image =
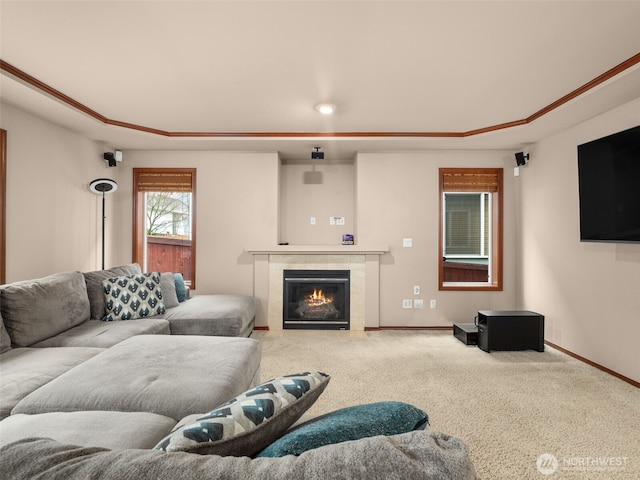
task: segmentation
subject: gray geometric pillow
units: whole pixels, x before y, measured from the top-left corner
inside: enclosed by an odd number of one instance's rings
[[[163,296],[163,302],[166,308],[172,308],[178,306],[179,302],[177,296],[174,278],[174,274],[170,272],[162,272],[161,275],[161,288]]]
[[[102,320],[106,321],[125,320],[148,317],[164,313],[165,309],[160,284],[160,272],[150,272],[123,276],[106,279],[102,282],[105,299],[106,314]]]
[[[317,399],[324,390],[330,379],[329,375],[319,372],[305,373],[283,376],[257,386],[200,417],[190,424],[185,425],[172,432],[157,444],[153,449],[168,452],[184,451],[193,453],[229,456],[250,456],[260,451],[282,435]]]

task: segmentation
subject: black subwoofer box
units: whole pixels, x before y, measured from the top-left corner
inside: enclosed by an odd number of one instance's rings
[[[472,324],[454,324],[453,328],[453,332],[454,336],[467,345],[478,345],[478,329],[475,324],[471,323]]]

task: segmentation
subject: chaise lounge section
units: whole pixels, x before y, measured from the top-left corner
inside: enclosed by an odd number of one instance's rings
[[[25,397],[13,408],[12,413],[36,414],[55,412],[90,411],[150,412],[172,418],[177,421],[190,414],[207,411],[259,383],[261,351],[258,340],[230,337],[144,335],[138,335],[125,340],[85,361],[44,385]]]

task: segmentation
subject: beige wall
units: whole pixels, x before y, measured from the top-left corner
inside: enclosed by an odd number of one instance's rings
[[[1,127],[7,130],[7,282],[44,276],[57,271],[99,269],[101,265],[101,197],[88,191],[88,183],[95,178],[109,177],[118,181],[116,169],[108,169],[102,159],[103,146],[2,103],[0,117]],[[109,195],[106,202],[108,237],[113,225],[122,221],[114,214],[115,196]],[[107,264],[113,260],[113,242],[107,241]]]
[[[577,145],[640,124],[640,98],[623,106],[540,142],[531,149],[531,159],[519,178],[516,201],[520,204],[521,217],[519,228],[521,263],[519,267],[519,307],[538,311],[546,316],[546,339],[573,352],[640,382],[640,349],[637,344],[640,333],[640,244],[583,243],[579,242],[579,213],[578,198]]]
[[[285,164],[281,166],[280,201],[280,232],[279,241],[297,245],[339,245],[342,241],[342,235],[346,233],[355,234],[355,168],[353,163],[334,163],[317,161],[313,164]],[[304,180],[311,171],[320,176],[321,183],[309,183]],[[332,225],[328,222],[330,217],[345,217],[345,226]],[[310,217],[315,217],[316,225],[310,225]]]
[[[390,252],[381,257],[380,278],[380,326],[437,326],[450,325],[454,322],[472,323],[478,310],[487,309],[497,310],[515,308],[515,265],[516,261],[513,194],[513,164],[511,152],[495,151],[432,151],[417,153],[359,154],[357,161],[357,229],[359,243],[389,246]],[[438,292],[438,168],[449,167],[505,167],[504,184],[505,193],[504,212],[504,292]],[[424,298],[425,309],[402,309],[402,299]],[[413,248],[403,247],[403,238],[412,238]],[[413,296],[413,285],[421,285],[421,296]],[[436,309],[429,309],[429,299],[436,299]]]
[[[127,219],[117,240],[123,259],[131,255],[132,168],[137,167],[180,167],[197,169],[197,274],[197,293],[212,293],[216,292],[253,294],[253,257],[244,250],[257,239],[275,245],[277,241],[278,183],[278,158],[276,153],[201,152],[169,151],[125,151],[122,170],[123,188],[119,192],[122,199],[120,215]]]

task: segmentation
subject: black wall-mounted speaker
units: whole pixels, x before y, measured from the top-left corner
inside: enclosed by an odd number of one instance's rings
[[[515,157],[517,166],[522,166],[526,164],[529,158],[529,154],[524,154],[524,152],[517,152],[516,154],[515,152]]]
[[[105,152],[103,155],[104,160],[107,160],[109,168],[110,167],[115,167],[116,165],[116,160],[115,156],[113,152]]]

